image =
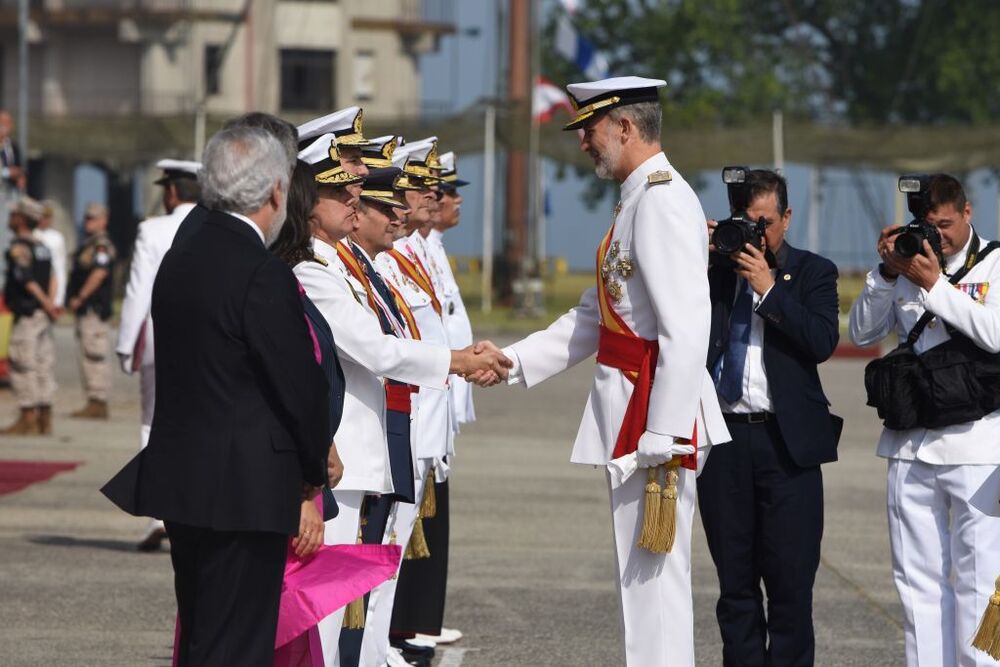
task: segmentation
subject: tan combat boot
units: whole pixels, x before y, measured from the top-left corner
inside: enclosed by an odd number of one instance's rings
[[[50,435],[52,426],[52,410],[51,405],[43,404],[38,406],[38,432],[42,435]]]
[[[39,433],[39,427],[38,410],[34,407],[21,408],[19,418],[12,424],[0,432],[5,435],[34,435]]]
[[[72,413],[70,416],[74,418],[105,420],[109,418],[107,402],[91,398],[83,408]]]

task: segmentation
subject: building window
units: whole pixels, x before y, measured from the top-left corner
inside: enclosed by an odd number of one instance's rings
[[[354,68],[354,94],[357,101],[369,101],[373,99],[375,95],[375,52],[371,50],[358,50],[355,55]]]
[[[218,45],[206,45],[204,52],[204,85],[205,97],[221,93],[221,72],[223,52],[222,46]]]
[[[281,108],[285,111],[328,111],[334,108],[334,78],[335,52],[327,50],[282,49],[280,53],[281,71]]]

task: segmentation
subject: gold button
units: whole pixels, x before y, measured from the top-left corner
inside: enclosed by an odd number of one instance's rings
[[[791,280],[791,275],[789,274],[784,274],[783,279],[783,280],[787,281]]]
[[[936,321],[931,321],[928,326],[932,329],[936,327],[937,323]]]

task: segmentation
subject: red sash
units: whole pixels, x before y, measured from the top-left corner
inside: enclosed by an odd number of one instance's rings
[[[418,388],[410,385],[391,383],[385,383],[386,403],[386,409],[409,414],[411,413],[411,395],[418,392]]]
[[[599,246],[597,256],[597,289],[601,320],[597,358],[597,363],[619,369],[634,385],[612,454],[613,459],[635,452],[640,438],[646,429],[650,397],[659,349],[657,340],[645,340],[634,333],[614,309],[601,269],[614,229],[613,224]],[[681,456],[681,466],[694,470],[697,466],[696,455]],[[695,422],[691,441],[697,452],[697,426]]]

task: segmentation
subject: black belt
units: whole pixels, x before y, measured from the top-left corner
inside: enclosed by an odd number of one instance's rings
[[[723,413],[726,423],[745,424],[760,424],[774,419],[775,415],[771,412],[758,412],[754,413]]]

